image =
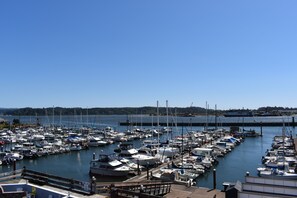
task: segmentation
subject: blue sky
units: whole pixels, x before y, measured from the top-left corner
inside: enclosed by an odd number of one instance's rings
[[[189,0],[185,1],[169,0],[91,0],[87,1],[67,0],[36,0],[18,1],[0,1],[0,50],[1,88],[0,107],[50,107],[54,106],[69,107],[129,107],[156,106],[156,100],[163,107],[167,99],[170,107],[200,106],[205,107],[206,100],[212,109],[216,103],[219,109],[243,108],[257,108],[263,106],[273,106],[296,107],[297,95],[296,87],[297,81],[297,1],[251,0],[247,1],[229,0]]]

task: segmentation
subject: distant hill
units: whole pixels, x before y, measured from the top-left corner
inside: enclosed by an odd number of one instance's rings
[[[0,115],[4,115],[8,113],[9,115],[9,112],[12,112],[18,109],[14,108],[0,108]]]
[[[72,108],[64,108],[60,107],[50,108],[34,108],[26,107],[28,108],[12,109],[3,109],[3,115],[11,115],[15,116],[22,115],[34,116],[36,115],[40,116],[47,115],[53,115],[53,113],[56,115],[112,115],[123,115],[140,114],[144,114],[155,115],[157,111],[156,107],[130,107],[108,108],[78,108],[80,107]],[[169,110],[169,114],[172,115],[176,114],[180,116],[188,116],[201,115],[205,115],[206,109],[199,107],[187,107],[183,108],[179,107],[170,107]],[[159,115],[166,115],[166,107],[159,107]],[[209,114],[214,113],[214,110],[208,110]]]
[[[157,109],[156,107],[144,106],[146,107],[132,107],[98,108],[82,108],[78,107],[70,108],[57,107],[41,108],[33,108],[29,107],[23,108],[0,108],[0,115],[7,115],[18,116],[22,115],[27,116],[49,116],[54,114],[57,115],[126,115],[137,114],[156,115]],[[249,109],[253,114],[255,116],[271,116],[292,115],[297,114],[297,108],[279,107],[261,107],[255,110]],[[169,115],[188,116],[206,115],[206,110],[205,108],[190,106],[192,107],[169,107]],[[222,111],[224,110],[217,110],[215,113],[215,109],[208,109],[208,115],[222,115],[231,110]],[[159,115],[166,115],[166,107],[159,107]],[[234,110],[242,111],[244,109],[231,109]]]

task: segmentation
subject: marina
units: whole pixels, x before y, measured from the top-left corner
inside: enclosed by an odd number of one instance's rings
[[[69,131],[66,133],[71,135],[71,141],[65,137],[66,142],[62,141],[64,146],[74,142],[79,145],[79,138],[75,137],[73,133],[101,134],[103,129],[114,134],[113,127],[119,132],[121,138],[110,139],[107,132],[105,138],[98,140],[108,142],[110,143],[88,146],[87,142],[84,142],[79,149],[70,149],[59,153],[48,154],[44,156],[32,157],[24,157],[24,159],[16,161],[16,165],[17,169],[24,167],[35,171],[39,171],[44,173],[57,175],[82,181],[90,182],[92,178],[89,173],[90,171],[90,165],[99,155],[113,153],[120,148],[127,151],[121,155],[137,155],[134,150],[142,147],[144,142],[153,144],[159,137],[160,142],[167,143],[168,138],[176,140],[171,144],[176,146],[172,148],[184,148],[183,156],[174,157],[169,154],[164,158],[160,158],[164,168],[159,167],[153,172],[153,167],[147,169],[145,164],[138,164],[141,169],[141,174],[146,181],[149,174],[149,180],[153,177],[162,177],[179,174],[177,182],[187,184],[191,178],[191,185],[212,189],[214,187],[213,178],[213,169],[216,169],[216,189],[224,190],[223,182],[229,182],[244,181],[247,170],[252,175],[257,175],[257,169],[261,163],[262,157],[271,145],[271,141],[275,135],[281,135],[283,132],[283,127],[263,127],[263,136],[247,137],[237,146],[235,146],[236,142],[226,135],[228,128],[223,128],[217,131],[213,129],[206,132],[204,127],[180,127],[172,128],[172,132],[168,132],[162,128],[153,127],[149,134],[141,135],[140,131],[145,131],[149,129],[129,128],[121,126],[117,126],[118,121],[104,124],[101,129],[95,127],[89,128],[62,128],[56,127],[56,129],[61,135],[63,130]],[[126,181],[127,178],[110,178],[106,176],[96,176],[97,182],[101,183]],[[4,164],[0,167],[3,173],[14,169],[12,164]],[[218,147],[210,147],[210,142],[214,143],[216,139],[224,139],[225,143],[220,142]],[[286,133],[295,137],[295,129],[291,127],[286,127]],[[215,152],[217,157],[215,163],[206,157],[214,154],[209,152]],[[198,162],[199,156],[203,162],[203,164],[191,165],[190,160]],[[9,144],[3,144],[3,151],[13,148],[13,146]],[[185,138],[194,137],[198,145],[193,144]],[[134,175],[137,175],[137,160],[134,160]],[[187,167],[191,169],[195,166],[196,174],[188,172]],[[149,135],[161,129],[165,131],[161,134]],[[49,132],[51,132],[50,127],[46,131],[48,139],[52,137]],[[230,151],[222,149],[223,145],[227,146],[228,143]],[[178,172],[178,166],[183,166],[183,173]],[[40,133],[34,137],[38,138],[46,132]],[[261,128],[249,128],[258,132]],[[127,181],[132,181],[133,175],[131,175]],[[133,131],[137,131],[138,136],[133,135]],[[122,146],[129,142],[133,143],[130,145]],[[193,149],[189,149],[195,146],[199,148]],[[122,135],[126,132],[129,136]],[[171,157],[175,162],[171,163]],[[116,162],[119,165],[124,162]],[[170,167],[175,169],[171,169],[165,170]],[[31,145],[27,143],[27,148]],[[165,153],[165,148],[162,152]],[[137,179],[134,181],[141,181]],[[55,137],[58,137],[56,133]]]
[[[297,110],[296,103],[297,93],[291,90],[297,84],[296,71],[296,35],[297,1],[204,1],[95,1],[37,1],[1,1],[0,11],[1,21],[1,56],[0,145],[0,198],[192,198],[297,198]]]

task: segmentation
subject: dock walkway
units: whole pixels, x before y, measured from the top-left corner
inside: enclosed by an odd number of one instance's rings
[[[188,187],[185,185],[176,184],[172,184],[170,192],[163,197],[170,198],[186,198],[190,197],[193,198],[197,197],[202,198],[214,198],[212,197],[221,198],[225,198],[225,192],[223,192],[217,189],[213,189],[203,188],[195,186]],[[130,182],[138,182],[140,183],[147,180],[147,171],[143,171],[140,175],[137,175],[131,178],[124,181],[125,182],[129,183]],[[165,167],[167,166],[167,162],[155,168],[150,169],[149,172],[149,177],[153,174],[159,172],[160,168]],[[177,157],[179,158],[174,159],[174,162],[180,161],[182,157]],[[188,155],[184,155],[185,158]]]
[[[163,163],[160,165],[154,168],[149,169],[149,173],[146,171],[142,171],[140,175],[137,175],[124,181],[125,182],[137,182],[147,180],[149,179],[146,179],[152,177],[150,176],[160,171],[160,169],[165,167],[169,165],[167,164],[172,162],[173,161],[169,161],[171,162]],[[173,162],[176,163],[180,162],[182,159],[182,157],[188,157],[189,155],[188,153],[181,156],[180,156],[174,159]]]
[[[189,187],[187,187],[183,185],[179,185],[173,184],[171,188],[171,192],[164,196],[166,198],[215,198],[213,197],[220,198],[225,198],[225,192],[215,189],[210,189],[193,186]]]

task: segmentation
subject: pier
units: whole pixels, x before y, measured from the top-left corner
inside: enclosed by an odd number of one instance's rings
[[[178,126],[184,126],[203,127],[207,126],[210,127],[229,127],[234,126],[243,127],[262,127],[260,126],[267,127],[280,127],[284,125],[284,122],[237,122],[222,122],[218,123],[212,122],[207,123],[203,122],[179,122],[175,123],[169,123],[170,128],[171,127]],[[128,122],[119,122],[120,126],[139,126],[140,124],[140,123]],[[143,122],[145,123],[141,123],[142,126],[158,126],[158,123],[156,122]],[[286,122],[285,125],[288,126],[293,127],[297,126],[297,124],[294,119],[294,117],[293,117],[291,122]],[[161,122],[160,121],[159,126],[167,126],[167,123],[163,122]]]

